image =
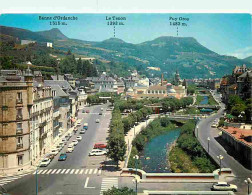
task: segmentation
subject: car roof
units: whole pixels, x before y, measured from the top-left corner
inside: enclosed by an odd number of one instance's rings
[[[227,182],[217,182],[217,184],[227,184]]]
[[[59,155],[66,155],[66,153],[62,153]]]

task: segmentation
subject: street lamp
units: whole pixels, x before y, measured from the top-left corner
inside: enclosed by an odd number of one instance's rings
[[[221,174],[221,163],[224,157],[222,155],[218,155],[217,157],[220,161],[220,176]]]
[[[198,135],[199,127],[197,124],[196,129],[196,136],[198,139]]]
[[[139,158],[138,154],[137,156],[136,154],[133,158],[135,159],[135,163],[136,175],[137,176],[137,161]],[[137,189],[138,185],[137,187],[137,177],[136,178],[135,180],[136,184],[136,195],[138,191]]]
[[[38,195],[38,166],[36,166],[36,195]]]
[[[210,138],[208,137],[207,139],[208,143],[208,154],[209,152],[209,148]]]
[[[250,194],[250,185],[252,182],[250,178],[248,178],[245,180],[244,181],[248,186],[248,195]]]
[[[134,126],[134,138],[135,136],[135,124]]]

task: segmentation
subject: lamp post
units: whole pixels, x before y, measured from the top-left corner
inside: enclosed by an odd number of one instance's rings
[[[207,139],[208,143],[208,154],[209,152],[209,148],[210,138],[208,137]]]
[[[38,173],[37,175],[38,171],[38,167],[36,167],[36,195],[38,195]]]
[[[250,185],[252,182],[250,178],[248,178],[245,180],[244,181],[248,186],[248,195],[250,194]]]
[[[136,175],[137,175],[137,161],[139,158],[138,154],[137,156],[136,154],[133,158],[135,159],[135,163]],[[138,187],[137,184],[138,186],[137,181],[137,176],[136,178],[135,180],[136,184],[136,193],[137,195],[138,190],[137,187]]]
[[[199,128],[197,124],[196,129],[196,136],[198,139],[198,130]]]
[[[224,157],[222,155],[218,155],[217,157],[220,161],[220,176],[221,174],[221,163]]]
[[[135,136],[135,124],[134,126],[134,138]]]

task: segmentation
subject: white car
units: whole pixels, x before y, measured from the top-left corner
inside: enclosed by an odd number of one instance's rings
[[[52,149],[51,152],[51,154],[56,155],[57,155],[59,151],[57,150],[59,149]]]
[[[107,151],[104,150],[94,149],[90,152],[89,151],[89,156],[99,156],[107,154]]]
[[[74,150],[74,145],[70,144],[69,145],[66,152],[68,153],[72,153]]]
[[[79,133],[81,134],[85,134],[85,130],[83,129],[81,129]]]
[[[41,161],[40,166],[41,167],[46,167],[50,164],[51,160],[52,159],[46,158],[45,158]]]
[[[101,111],[103,111],[103,108],[101,108]]]
[[[232,184],[230,184],[226,182],[216,182],[218,183],[214,183],[211,188],[212,191],[232,191],[237,192],[237,186]]]
[[[78,143],[78,141],[77,140],[73,140],[72,142],[74,145],[75,147]]]
[[[77,124],[77,126],[81,126],[81,121],[78,121]]]
[[[77,141],[81,141],[82,140],[82,136],[77,136],[76,139]]]
[[[95,122],[98,123],[101,121],[98,119],[97,118]]]
[[[216,122],[215,124],[214,122],[211,126],[211,127],[216,128],[217,126]]]

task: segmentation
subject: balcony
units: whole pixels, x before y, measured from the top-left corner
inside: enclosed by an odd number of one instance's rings
[[[16,99],[16,104],[18,105],[22,105],[23,104],[23,100],[21,99]]]
[[[17,149],[19,149],[23,148],[23,144],[21,143],[17,143]]]
[[[23,116],[21,115],[17,115],[16,118],[17,121],[21,121],[23,118]]]
[[[45,124],[48,122],[45,121],[39,124],[39,128],[42,128],[47,125]]]
[[[23,129],[22,128],[18,128],[16,131],[16,134],[23,134]]]

